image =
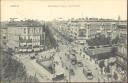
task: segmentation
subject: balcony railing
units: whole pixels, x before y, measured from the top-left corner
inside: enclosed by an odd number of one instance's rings
[[[36,45],[34,46],[32,47],[34,48],[39,48],[41,46]]]
[[[32,40],[30,39],[26,40],[19,40],[20,43],[32,43]]]

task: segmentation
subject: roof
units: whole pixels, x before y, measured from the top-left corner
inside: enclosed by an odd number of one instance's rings
[[[7,24],[8,26],[17,27],[41,27],[42,25],[40,22],[32,20],[27,20],[23,21],[14,21],[10,22]]]
[[[127,25],[118,25],[117,27],[120,29],[127,29]]]
[[[73,22],[120,22],[117,20],[76,20],[74,21],[70,21]],[[128,22],[124,20],[121,20],[123,21],[119,21],[122,22]]]
[[[7,29],[7,26],[8,22],[0,22],[0,28],[3,29]]]
[[[108,52],[101,53],[95,54],[93,54],[91,50],[87,50],[89,51],[85,51],[87,55],[88,55],[93,58],[97,58],[99,60],[103,59],[107,59],[111,57],[112,57],[116,56],[112,54],[114,53]]]
[[[97,54],[90,57],[95,58],[97,58],[99,60],[103,59],[107,59],[111,57],[115,57],[117,55],[114,55],[114,54],[110,52],[106,52],[106,53]]]

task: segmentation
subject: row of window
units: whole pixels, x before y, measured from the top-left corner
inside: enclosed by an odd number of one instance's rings
[[[40,36],[20,36],[19,39],[28,40],[29,39],[36,40],[40,40]]]
[[[32,44],[28,43],[20,43],[20,46],[29,45],[40,45],[40,42],[35,42],[37,43],[30,43]]]
[[[29,33],[27,34],[32,33],[40,33],[41,31],[41,26],[40,28],[36,27],[35,28],[31,27],[32,28],[24,28],[24,34]]]

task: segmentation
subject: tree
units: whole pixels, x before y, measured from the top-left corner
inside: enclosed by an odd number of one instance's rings
[[[109,37],[105,37],[105,35],[101,34],[97,34],[95,37],[95,38],[88,40],[87,41],[90,46],[92,46],[105,45],[110,44],[111,40],[111,38]]]
[[[116,74],[114,71],[114,76],[113,76],[116,81],[118,78],[117,72]]]
[[[45,44],[48,48],[57,47],[58,46],[57,42],[54,37],[54,35],[50,28],[49,24],[46,24],[45,27],[45,31],[46,35],[45,40]]]
[[[112,44],[117,44],[118,43],[120,39],[119,40],[119,36],[116,36],[116,38],[112,40]]]
[[[101,68],[102,68],[106,65],[104,65],[104,61],[100,61],[99,66]]]
[[[117,51],[117,47],[113,47],[111,50],[111,53],[114,55]]]
[[[105,66],[105,72],[110,73],[110,69],[109,64],[106,68]]]
[[[26,72],[26,70],[23,64],[15,59],[11,58],[14,57],[9,55],[13,55],[12,52],[8,53],[9,49],[5,50],[7,51],[2,51],[4,50],[0,47],[0,59],[1,57],[0,61],[1,59],[0,68],[0,80],[4,81],[2,82],[5,83],[16,83],[16,80],[18,82],[22,82],[20,81],[25,82],[26,80],[24,79],[28,78],[29,79],[29,77]],[[33,80],[29,80],[30,83],[31,82],[34,80],[35,80],[38,82],[37,80],[38,79],[32,76],[33,78],[32,77]]]
[[[99,66],[101,69],[101,74],[103,71],[103,67],[105,66],[104,61],[100,61]]]

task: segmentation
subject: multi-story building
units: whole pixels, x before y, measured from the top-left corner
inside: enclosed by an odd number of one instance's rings
[[[7,46],[8,38],[7,40],[8,36],[7,38],[8,31],[7,33],[7,28],[6,23],[8,22],[1,22],[0,27],[0,34],[1,46],[5,48],[7,47],[6,44]]]
[[[74,21],[68,26],[66,27],[68,27],[67,31],[64,31],[68,33],[66,34],[71,34],[69,35],[75,39],[77,39],[77,41],[81,42],[86,43],[86,40],[90,39],[95,38],[95,36],[99,33],[103,34],[107,37],[110,36],[114,38],[115,38],[117,34],[115,33],[117,33],[116,28],[116,24],[115,23],[107,22],[98,22],[100,21],[96,22],[98,21],[88,22],[80,22],[82,21],[78,22],[80,21],[76,22],[78,21]]]
[[[3,44],[5,44],[6,46],[7,42],[7,28],[5,27],[0,29],[2,30],[0,32],[2,33],[0,34],[1,38],[0,39],[2,40]]]
[[[16,51],[25,52],[40,51],[42,48],[43,50],[45,35],[45,33],[44,33],[42,24],[36,21],[32,20],[26,20],[24,21],[17,21],[9,22],[8,25],[8,30],[7,28],[8,32],[8,46],[12,48],[18,50]]]
[[[119,40],[120,38],[119,46],[117,48],[117,57],[116,55],[117,61],[117,69],[116,67],[119,76],[123,78],[126,78],[121,76],[127,76],[127,60],[128,62],[127,55],[127,25],[125,24],[122,25],[122,24],[118,26],[119,30]]]
[[[100,33],[100,34],[104,34],[107,37],[111,37],[111,39],[115,39],[118,35],[119,37],[119,32],[118,25],[120,24],[124,24],[128,22],[126,21],[122,21],[119,19],[120,20],[104,19],[94,19],[96,18],[92,19],[93,18],[86,20],[81,19],[83,20],[77,20],[79,19],[75,20],[75,19],[73,20],[63,21],[55,23],[55,25],[57,25],[56,27],[58,30],[59,31],[63,34],[73,39],[74,40],[78,40],[76,41],[86,43],[86,39],[87,40],[97,37],[95,36]]]

